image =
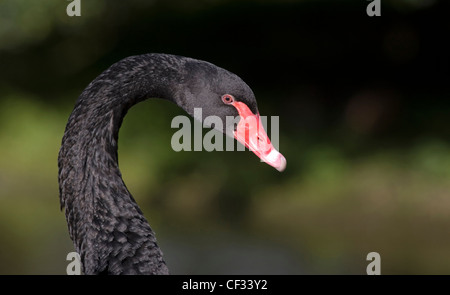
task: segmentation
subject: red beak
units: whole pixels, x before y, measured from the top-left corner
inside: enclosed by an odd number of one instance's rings
[[[263,127],[259,114],[253,114],[246,104],[236,101],[230,104],[233,105],[238,111],[239,115],[241,118],[234,133],[234,137],[241,143],[256,154],[261,160],[272,166],[281,172],[286,168],[286,160],[283,155],[276,150],[273,146]]]

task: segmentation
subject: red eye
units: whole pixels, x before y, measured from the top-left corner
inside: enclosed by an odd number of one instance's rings
[[[223,103],[228,104],[230,104],[234,102],[234,98],[233,96],[229,94],[226,94],[222,96],[222,99]]]

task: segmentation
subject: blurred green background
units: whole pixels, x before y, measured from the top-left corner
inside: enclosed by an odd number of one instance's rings
[[[206,60],[236,73],[250,85],[256,94],[261,115],[280,117],[280,150],[288,160],[287,170],[282,173],[263,163],[252,152],[174,152],[170,146],[172,117],[185,113],[167,101],[150,100],[133,107],[125,119],[119,137],[119,161],[125,182],[156,232],[167,263],[173,274],[366,274],[366,255],[373,251],[381,254],[381,274],[450,274],[450,74],[448,1],[418,0],[381,0],[381,17],[367,17],[367,1],[223,0],[201,1],[132,1],[81,0],[81,17],[67,17],[66,6],[71,2],[60,0],[0,0],[0,274],[65,274],[67,252],[73,251],[64,216],[59,206],[57,175],[57,155],[67,119],[78,96],[87,84],[111,64],[127,56],[151,52],[171,53]]]

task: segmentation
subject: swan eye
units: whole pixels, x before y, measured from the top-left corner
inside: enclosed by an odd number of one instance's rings
[[[234,102],[234,98],[233,96],[229,94],[226,94],[222,96],[222,99],[223,103],[228,104],[232,104]]]

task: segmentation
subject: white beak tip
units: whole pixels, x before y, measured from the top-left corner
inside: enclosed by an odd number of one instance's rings
[[[262,158],[263,161],[272,166],[280,172],[284,171],[286,167],[287,163],[287,162],[284,156],[275,149],[272,149],[269,154]]]
[[[287,162],[284,156],[280,154],[279,164],[277,166],[273,166],[280,172],[284,171],[287,165]]]

